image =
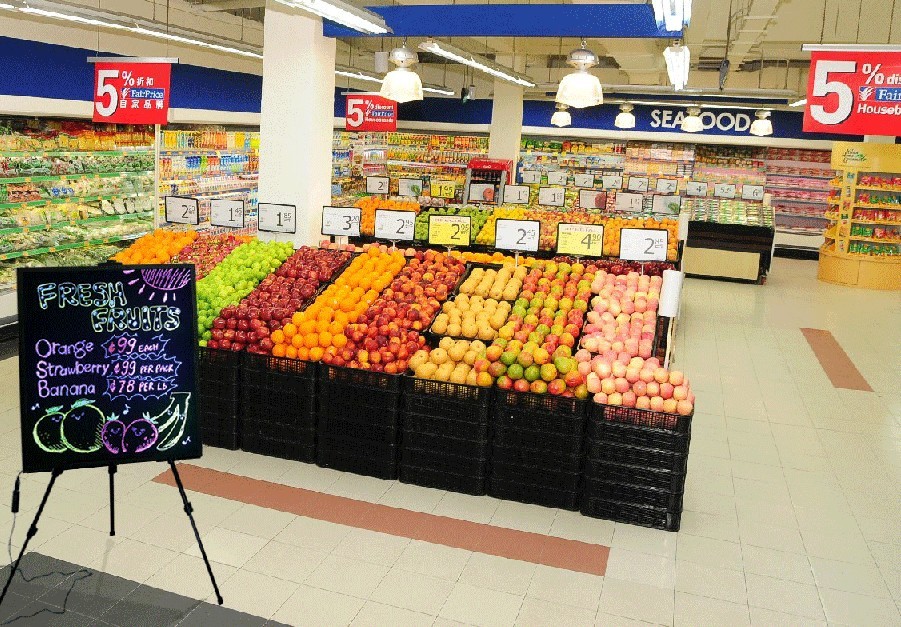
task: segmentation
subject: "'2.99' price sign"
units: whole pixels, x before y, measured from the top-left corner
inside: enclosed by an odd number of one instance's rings
[[[803,125],[804,132],[815,132],[860,135],[901,135],[901,52],[893,51],[868,52],[858,51],[813,51],[811,55],[806,106]]]
[[[428,241],[429,245],[446,246],[468,246],[470,242],[471,216],[449,215],[430,215],[428,226]]]
[[[93,122],[136,124],[167,124],[168,114],[170,91],[171,65],[167,63],[143,63],[124,57],[122,62],[95,62],[95,72]]]
[[[643,229],[623,228],[620,234],[620,259],[643,262],[658,261],[665,261],[667,255],[668,231],[664,229]]]
[[[497,219],[495,226],[495,248],[502,250],[507,250],[519,252],[537,252],[539,246],[540,230],[540,222],[535,220]]]
[[[375,212],[374,229],[374,234],[375,238],[391,241],[414,241],[416,212],[410,211],[402,211],[377,209]]]

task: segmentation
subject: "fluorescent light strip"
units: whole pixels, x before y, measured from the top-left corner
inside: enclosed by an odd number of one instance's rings
[[[505,71],[498,66],[489,65],[489,61],[447,44],[433,41],[427,41],[419,44],[420,49],[442,57],[468,66],[500,79],[525,87],[534,87],[535,83],[522,76],[509,71]]]
[[[386,34],[390,31],[383,19],[378,15],[369,11],[361,10],[337,0],[331,0],[327,2],[323,0],[275,0],[280,3],[291,7],[304,10],[357,31],[370,34]]]
[[[789,104],[790,107],[794,107],[803,106],[807,104],[807,99],[805,98],[806,99],[801,99]]]
[[[382,83],[383,79],[347,68],[335,69],[336,75],[356,80],[368,82]],[[453,96],[457,93],[451,89],[436,85],[432,86],[423,85],[423,91],[426,92],[449,96]]]

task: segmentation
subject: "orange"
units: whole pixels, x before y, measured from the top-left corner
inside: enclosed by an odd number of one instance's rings
[[[272,350],[272,354],[277,357],[284,357],[286,354],[286,347],[282,344],[276,344]]]
[[[299,348],[304,345],[304,336],[298,335],[294,335],[290,341],[291,345],[295,348]]]
[[[283,328],[283,332],[285,337],[290,339],[297,334],[297,327],[292,323],[287,323]]]
[[[327,331],[323,331],[319,333],[319,346],[325,348],[331,345],[332,341],[332,334]]]
[[[313,347],[310,351],[309,358],[313,361],[320,361],[324,354],[324,349],[320,347]]]
[[[316,323],[316,332],[319,333],[326,332],[329,327],[329,321],[321,320]]]
[[[304,346],[311,349],[318,346],[318,335],[314,333],[304,336]]]
[[[274,344],[282,344],[285,339],[285,335],[283,331],[279,329],[275,331],[271,334],[271,339]]]
[[[305,361],[309,359],[309,351],[306,347],[302,347],[297,349],[297,358]]]
[[[286,357],[293,359],[296,359],[298,355],[298,350],[292,346],[289,346],[286,350]]]
[[[339,334],[344,328],[344,324],[340,323],[337,319],[330,323],[327,330],[333,335]]]
[[[292,319],[293,324],[299,327],[303,320],[303,315],[299,312],[297,312],[293,314]]]
[[[300,328],[300,331],[303,335],[307,335],[316,332],[316,322],[313,320],[308,320],[303,322]]]
[[[345,335],[339,333],[334,335],[332,339],[332,344],[337,348],[343,348],[347,343],[347,339]]]

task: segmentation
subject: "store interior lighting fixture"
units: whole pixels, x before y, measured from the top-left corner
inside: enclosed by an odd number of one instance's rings
[[[380,95],[385,98],[401,103],[420,100],[424,99],[422,81],[416,72],[409,68],[418,62],[418,55],[406,47],[405,39],[403,45],[392,50],[388,59],[398,67],[388,73],[383,80]]]
[[[357,31],[368,34],[379,35],[386,34],[390,31],[382,17],[370,11],[358,8],[339,0],[275,0],[281,4],[309,12]]]
[[[571,115],[566,105],[557,104],[556,109],[551,118],[551,124],[558,127],[566,127],[571,125]]]
[[[770,119],[770,112],[765,110],[760,110],[756,112],[756,118],[752,123],[749,131],[751,135],[760,136],[768,136],[773,134],[773,127]]]
[[[807,104],[807,100],[805,97],[804,99],[800,99],[796,101],[789,104],[790,107],[795,107],[804,106]]]
[[[622,104],[620,107],[620,113],[618,113],[613,124],[618,128],[623,129],[633,129],[636,125],[636,119],[634,113],[632,113],[633,109],[633,104]]]
[[[690,25],[692,8],[692,0],[652,0],[652,4],[657,25],[665,28],[665,30],[672,32],[681,31],[686,27]]]
[[[703,131],[703,123],[700,117],[700,108],[696,107],[689,107],[687,110],[687,114],[683,119],[681,126],[682,132],[695,133]]]
[[[419,45],[421,50],[467,66],[503,80],[528,88],[535,87],[535,83],[525,76],[489,60],[456,47],[450,44],[429,39]]]
[[[355,80],[366,82],[382,83],[383,79],[373,75],[365,73],[352,67],[342,66],[336,66],[335,75]],[[452,96],[456,95],[455,90],[444,86],[423,84],[422,90],[427,93],[431,93],[448,96]]]
[[[678,91],[683,89],[687,85],[690,65],[690,49],[680,41],[674,41],[673,44],[666,48],[663,53],[666,65],[668,77],[675,90]]]
[[[586,47],[586,42],[582,39],[581,48],[571,51],[566,62],[577,70],[566,75],[561,79],[555,98],[556,102],[575,108],[584,108],[603,104],[603,91],[599,78],[587,71],[598,63],[598,57]]]

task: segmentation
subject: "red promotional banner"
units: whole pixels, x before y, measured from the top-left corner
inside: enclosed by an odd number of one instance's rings
[[[349,94],[346,98],[346,131],[395,131],[397,127],[397,102],[385,98],[375,94]]]
[[[134,63],[96,62],[95,67],[94,106],[93,121],[129,124],[166,124],[169,105],[170,91],[171,65],[167,63]]]
[[[811,55],[807,97],[803,126],[804,132],[814,132],[857,135],[901,135],[901,52],[814,51]]]

